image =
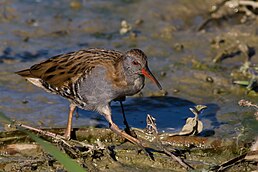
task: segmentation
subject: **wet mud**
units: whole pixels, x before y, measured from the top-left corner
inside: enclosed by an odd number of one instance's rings
[[[27,82],[22,78],[14,74],[15,71],[27,68],[36,63],[55,55],[92,47],[106,48],[126,51],[132,48],[139,48],[147,54],[150,68],[163,87],[162,91],[157,90],[156,86],[147,80],[144,89],[138,94],[132,97],[128,97],[124,104],[127,119],[131,127],[144,129],[146,125],[146,115],[151,114],[156,120],[159,134],[178,132],[183,126],[187,118],[194,116],[189,109],[197,104],[202,104],[208,107],[199,117],[203,124],[203,130],[199,136],[167,138],[170,144],[164,141],[169,150],[177,149],[190,152],[183,154],[184,158],[197,169],[208,169],[212,166],[220,164],[246,151],[257,135],[258,125],[254,115],[255,111],[251,108],[243,108],[238,105],[238,100],[245,99],[257,104],[258,100],[257,88],[250,83],[257,78],[257,73],[252,75],[250,69],[257,71],[257,51],[258,47],[257,24],[257,18],[244,18],[246,13],[241,13],[224,18],[222,17],[202,25],[208,19],[212,16],[210,12],[219,1],[200,0],[192,1],[144,1],[86,1],[82,0],[44,1],[12,1],[4,0],[0,4],[0,111],[10,118],[35,127],[46,128],[65,128],[68,112],[68,102],[62,98],[45,92]],[[78,116],[73,119],[75,128],[86,129],[79,135],[93,144],[100,137],[107,149],[97,158],[87,155],[84,161],[89,171],[156,171],[183,171],[185,170],[162,153],[155,153],[156,161],[152,161],[142,153],[138,153],[136,147],[127,142],[123,144],[123,139],[118,139],[108,129],[108,124],[98,113],[85,111],[78,109]],[[61,165],[48,155],[36,144],[25,135],[17,131],[5,133],[6,127],[0,125],[1,135],[1,150],[0,169],[7,171],[17,170],[30,171],[43,171],[63,169]],[[113,119],[120,127],[124,128],[119,102],[112,102]],[[246,162],[238,166],[245,171],[255,170],[255,165]],[[245,81],[245,84],[236,84],[236,81]],[[219,11],[222,16],[229,13]],[[112,156],[112,152],[116,154],[116,161]],[[32,150],[31,154],[27,154],[28,150]],[[235,167],[230,168],[234,172]]]

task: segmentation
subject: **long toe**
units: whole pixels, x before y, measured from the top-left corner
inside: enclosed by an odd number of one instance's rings
[[[70,140],[71,138],[71,133],[69,132],[67,132],[67,129],[64,134],[64,138],[67,140]]]
[[[135,131],[129,128],[127,126],[124,130],[126,133],[135,138],[137,138],[137,136],[135,132],[133,132]]]
[[[144,146],[141,141],[134,137],[133,137],[120,129],[119,129],[117,125],[113,123],[110,127],[111,130],[113,131],[117,134],[121,136],[126,139],[142,148],[144,148]]]

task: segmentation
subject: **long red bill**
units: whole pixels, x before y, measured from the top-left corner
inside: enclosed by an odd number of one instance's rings
[[[150,79],[158,86],[160,90],[162,90],[162,86],[160,84],[154,76],[150,71],[147,66],[146,68],[142,68],[142,74]]]

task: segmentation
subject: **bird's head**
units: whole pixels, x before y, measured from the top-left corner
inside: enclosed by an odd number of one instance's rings
[[[124,67],[127,72],[130,72],[131,75],[143,75],[151,80],[158,86],[161,91],[162,89],[162,88],[160,84],[151,72],[148,67],[147,58],[147,57],[144,53],[144,52],[138,49],[132,49],[128,51],[127,51],[124,57]]]

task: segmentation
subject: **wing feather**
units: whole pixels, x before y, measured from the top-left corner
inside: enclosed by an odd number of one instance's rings
[[[17,72],[16,73],[26,78],[36,78],[40,79],[50,85],[51,87],[60,89],[64,86],[68,86],[77,80],[84,75],[86,75],[94,68],[98,65],[109,66],[109,68],[115,67],[122,58],[123,54],[121,52],[112,50],[98,49],[94,48],[94,49],[79,50],[79,51],[69,53],[55,56],[45,61],[38,64],[33,65],[30,69],[27,69]]]

